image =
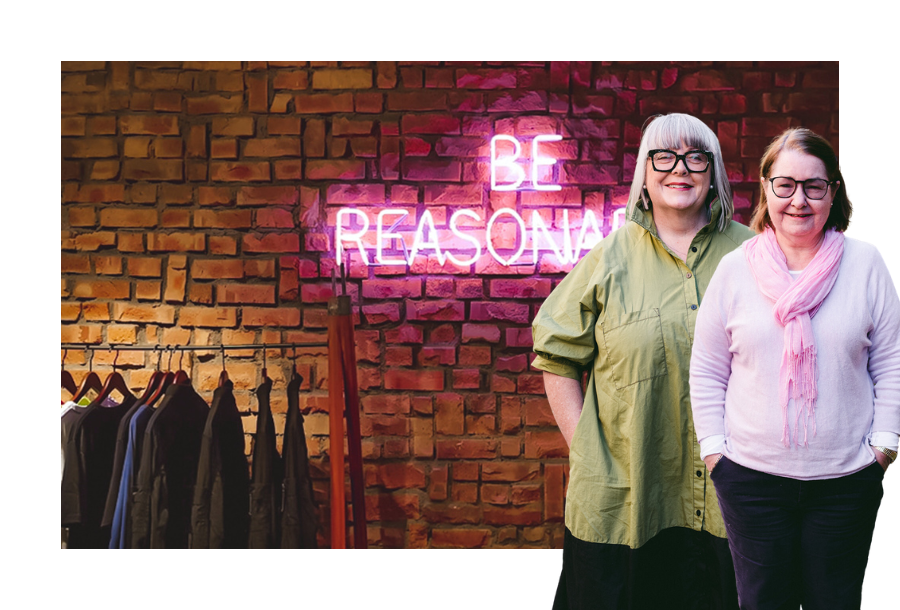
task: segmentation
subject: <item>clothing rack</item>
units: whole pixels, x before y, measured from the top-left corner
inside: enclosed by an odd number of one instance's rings
[[[281,349],[321,347],[328,348],[329,370],[329,414],[331,505],[331,548],[346,548],[346,512],[344,454],[345,424],[348,453],[354,549],[367,548],[367,534],[362,457],[359,394],[356,365],[354,330],[351,299],[347,292],[347,265],[343,262],[331,271],[332,296],[328,301],[328,318],[327,341],[318,342],[269,343],[218,345],[150,345],[70,343],[61,344],[62,350],[111,351],[144,351],[169,352],[194,351],[221,352],[223,357],[225,351]]]

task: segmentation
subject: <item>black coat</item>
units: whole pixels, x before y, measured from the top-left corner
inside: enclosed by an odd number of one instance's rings
[[[276,444],[274,421],[270,407],[271,379],[266,379],[256,392],[258,404],[257,424],[252,453],[252,468],[250,504],[250,525],[249,548],[279,548],[281,539],[280,534],[281,488],[283,477],[283,468]]]
[[[122,418],[134,403],[135,397],[128,395],[120,406],[106,407],[95,401],[90,404],[72,425],[67,437],[61,488],[61,525],[70,528],[68,548],[108,548],[110,537],[110,528],[101,526],[109,484],[112,474],[118,427]]]
[[[317,548],[316,534],[317,526],[317,516],[309,470],[308,453],[302,415],[299,406],[299,388],[302,382],[302,377],[295,375],[287,387],[288,405],[282,452],[284,461],[283,504],[284,508],[281,521],[281,548]]]
[[[226,381],[224,385],[215,390],[211,406],[203,432],[191,516],[191,548],[247,548],[249,519],[249,469],[244,450],[245,446],[242,420],[234,399],[232,381]]]
[[[132,548],[188,548],[191,528],[191,510],[202,436],[209,410],[208,406],[189,384],[173,384],[167,388],[164,397],[149,421],[145,433],[132,516]]]

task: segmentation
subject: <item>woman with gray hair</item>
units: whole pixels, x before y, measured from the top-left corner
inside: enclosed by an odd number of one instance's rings
[[[580,608],[738,608],[733,569],[716,496],[701,458],[692,422],[688,380],[694,324],[700,301],[720,259],[754,234],[732,219],[733,203],[719,144],[715,134],[699,119],[682,113],[656,117],[644,130],[628,203],[626,224],[603,239],[574,268],[543,303],[533,323],[535,367],[543,371],[549,405],[570,448],[570,475],[566,501],[563,569],[553,608]]]

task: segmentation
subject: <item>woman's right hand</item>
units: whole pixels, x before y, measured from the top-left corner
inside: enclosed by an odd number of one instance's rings
[[[721,453],[714,453],[716,454],[711,454],[703,458],[709,472],[711,473],[719,460],[723,454]]]

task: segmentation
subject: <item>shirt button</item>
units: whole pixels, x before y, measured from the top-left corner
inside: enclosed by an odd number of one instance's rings
[[[697,470],[696,472],[697,478],[702,477],[702,472],[701,470]]]
[[[689,271],[686,275],[686,276],[688,279],[692,278],[692,273],[690,272]]]
[[[701,510],[697,510],[696,513],[696,514],[698,517],[701,516],[702,513]]]
[[[691,310],[695,310],[697,309],[697,305],[693,304],[690,307]]]
[[[697,252],[697,248],[696,247],[692,247],[691,250],[693,252]]]

